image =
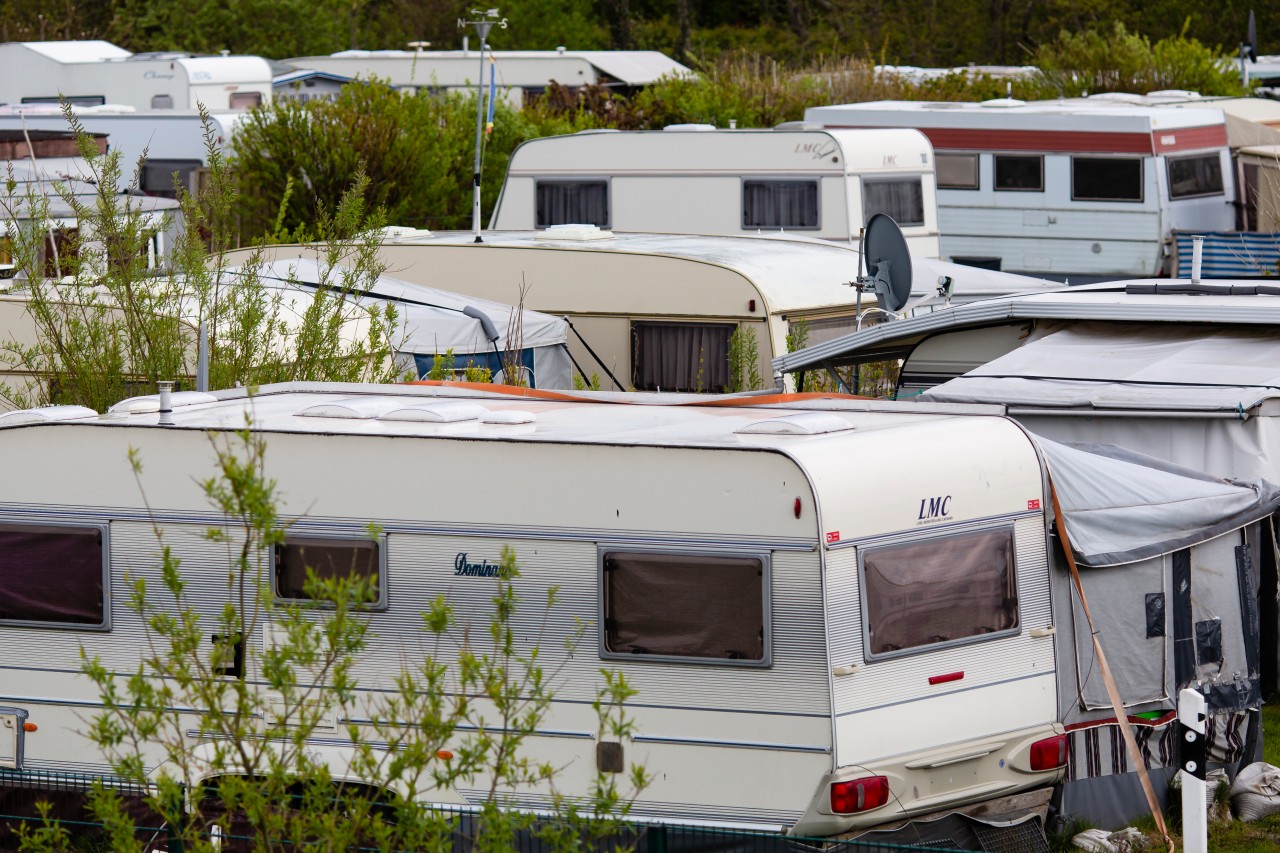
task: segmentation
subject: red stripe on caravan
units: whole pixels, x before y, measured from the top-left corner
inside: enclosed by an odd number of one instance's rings
[[[919,127],[920,131],[927,137],[936,150],[1014,151],[1151,154],[1153,145],[1151,135],[1144,133],[1014,130],[997,130],[962,128],[937,128]]]
[[[1228,144],[1225,125],[1206,126],[1174,129],[1166,131],[1155,131],[1153,135],[1155,143],[1155,152],[1161,154],[1179,151],[1224,147]]]

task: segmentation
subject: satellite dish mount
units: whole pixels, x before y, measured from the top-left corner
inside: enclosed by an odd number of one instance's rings
[[[857,328],[860,328],[864,315],[874,312],[883,313],[891,319],[899,318],[899,312],[907,305],[912,283],[912,263],[905,239],[897,223],[886,214],[879,213],[872,216],[860,234],[858,278],[850,283],[857,290]],[[874,293],[877,301],[876,307],[862,311],[862,293]],[[863,275],[864,259],[868,275]]]

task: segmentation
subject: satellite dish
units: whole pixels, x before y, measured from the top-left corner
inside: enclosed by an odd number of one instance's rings
[[[878,213],[871,217],[867,225],[862,245],[869,275],[867,282],[877,295],[878,306],[891,313],[899,312],[906,304],[910,295],[912,283],[912,264],[906,241],[897,223],[889,215]]]

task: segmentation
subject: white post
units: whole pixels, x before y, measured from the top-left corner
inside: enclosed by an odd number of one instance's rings
[[[1191,284],[1200,284],[1202,268],[1204,236],[1193,236],[1193,247],[1191,277]]]
[[[1204,698],[1197,690],[1184,689],[1179,693],[1178,710],[1178,721],[1181,725],[1183,757],[1181,765],[1181,783],[1183,834],[1183,846],[1185,853],[1207,853],[1207,785],[1205,779],[1204,755],[1205,715],[1206,706]]]

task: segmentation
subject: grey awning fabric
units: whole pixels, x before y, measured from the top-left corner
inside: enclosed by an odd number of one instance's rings
[[[1076,559],[1082,565],[1097,567],[1126,564],[1180,550],[1215,538],[1264,517],[1280,508],[1280,488],[1267,481],[1228,481],[1113,445],[1089,444],[1066,445],[1037,437],[1061,508]]]
[[[942,402],[981,402],[1033,407],[1153,410],[1158,411],[1246,411],[1266,399],[1280,396],[1280,336],[1272,329],[1228,328],[1171,324],[1148,326],[1132,324],[1074,323],[1040,337],[958,378],[926,391],[922,398]]]

